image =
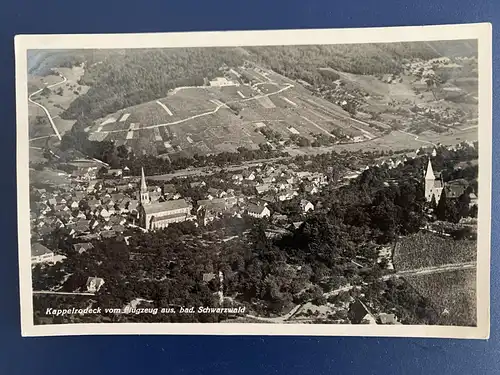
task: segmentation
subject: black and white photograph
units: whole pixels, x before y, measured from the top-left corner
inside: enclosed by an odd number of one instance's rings
[[[486,24],[339,30],[303,30],[157,34],[16,36],[17,142],[19,257],[22,333],[26,336],[96,334],[238,334],[398,336],[485,338],[489,335],[489,282],[491,169],[491,30]]]

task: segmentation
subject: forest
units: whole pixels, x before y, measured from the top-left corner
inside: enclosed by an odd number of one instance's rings
[[[67,119],[75,119],[83,113],[87,117],[94,120],[123,108],[166,96],[169,91],[179,86],[202,86],[205,78],[211,79],[220,74],[219,70],[223,65],[238,66],[243,63],[243,58],[237,49],[219,48],[186,48],[182,49],[140,49],[112,51],[108,51],[106,58],[101,63],[88,66],[79,84],[91,86],[88,92],[75,100],[61,116]]]
[[[351,44],[296,46],[245,47],[256,61],[292,79],[301,79],[313,85],[328,84],[340,77],[323,69],[327,68],[357,74],[373,74],[398,73],[403,70],[402,63],[404,59],[414,58],[431,59],[436,57],[453,55],[457,50],[464,54],[477,55],[476,44],[468,41],[461,41],[447,42],[429,42],[366,44]]]

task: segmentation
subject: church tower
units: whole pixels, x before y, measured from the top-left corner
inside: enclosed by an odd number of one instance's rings
[[[432,166],[430,158],[429,158],[426,172],[425,177],[425,197],[427,202],[431,202],[434,196],[436,203],[439,202],[443,188],[443,183],[441,179],[436,179]]]
[[[426,172],[425,177],[425,196],[427,201],[430,202],[432,199],[433,194],[434,196],[434,184],[436,179],[432,166],[430,158],[429,158]]]
[[[145,176],[143,167],[142,169],[141,167],[141,177],[140,196],[140,201],[142,205],[149,204],[150,204],[150,202],[149,193],[147,188]]]

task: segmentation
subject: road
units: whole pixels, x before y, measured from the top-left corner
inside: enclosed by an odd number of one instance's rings
[[[394,274],[382,276],[384,281],[393,277],[407,277],[425,275],[439,273],[450,272],[460,270],[472,269],[476,267],[476,262],[461,262],[463,263],[446,264],[438,266],[427,267],[418,269],[405,270],[399,271]]]
[[[32,97],[38,94],[43,91],[44,88],[52,88],[62,84],[66,82],[67,78],[63,76],[60,76],[64,79],[61,81],[47,86],[34,92],[28,96],[28,101],[36,105],[42,109],[45,113],[46,114],[53,129],[55,134],[58,138],[60,140],[62,139],[60,134],[54,122],[52,117],[46,107],[32,100]]]
[[[272,318],[262,317],[257,316],[249,314],[246,315],[246,317],[264,322],[271,323],[275,323],[280,324],[278,323],[283,323],[289,319],[299,310],[302,305],[296,305],[295,307],[286,314],[284,315]]]
[[[450,272],[460,270],[472,269],[476,267],[476,262],[462,262],[464,263],[447,264],[436,266],[401,271],[391,274],[382,276],[380,279],[386,281],[394,277],[407,277],[425,275],[439,273]],[[274,323],[281,324],[286,322],[296,314],[303,305],[299,304],[294,307],[291,311],[284,315],[272,318],[258,316],[247,314],[246,317],[268,323]],[[323,294],[325,298],[344,292],[347,292],[357,287],[356,285],[347,285]],[[302,320],[301,323],[305,323]]]
[[[432,142],[419,139],[419,136],[414,134],[403,131],[402,130],[398,130],[400,133],[414,137],[414,140],[424,143],[434,145],[432,146],[436,146],[437,145]]]
[[[153,129],[158,127],[162,127],[180,124],[194,119],[214,114],[218,112],[221,108],[225,107],[229,104],[240,103],[261,98],[267,97],[278,94],[291,88],[295,86],[292,85],[288,85],[278,90],[273,92],[244,99],[231,101],[219,105],[213,110],[205,112],[172,122],[153,125],[146,126],[133,130],[138,131],[148,129]],[[110,133],[127,132],[129,129],[117,129],[115,130],[105,131],[101,131],[101,133]]]
[[[257,166],[262,163],[268,163],[292,158],[287,156],[285,157],[281,157],[266,159],[261,159],[245,162],[241,164],[234,165],[223,167],[217,167],[211,166],[194,168],[190,169],[186,169],[171,173],[158,175],[149,176],[148,179],[155,180],[162,180],[167,181],[179,177],[183,177],[195,175],[197,176],[210,175],[223,170],[228,171],[234,171],[246,169],[255,166]]]

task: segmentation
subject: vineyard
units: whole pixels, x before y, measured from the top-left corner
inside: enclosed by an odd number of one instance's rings
[[[451,272],[415,276],[406,278],[409,283],[423,296],[429,299],[432,305],[440,317],[439,324],[444,325],[476,326],[476,269],[472,270],[459,270]]]
[[[470,262],[476,260],[477,252],[477,242],[469,240],[454,240],[450,238],[444,238],[435,234],[427,232],[421,232],[404,238],[398,241],[395,249],[393,261],[396,270],[400,271],[411,269],[416,269],[454,263]]]

